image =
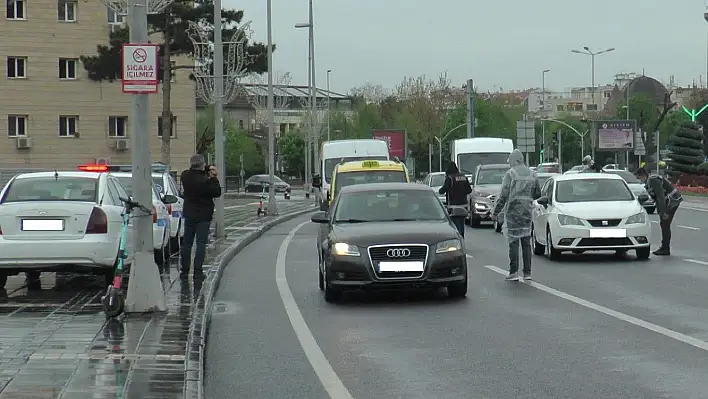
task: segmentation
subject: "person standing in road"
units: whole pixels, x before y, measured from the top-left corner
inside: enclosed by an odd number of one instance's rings
[[[466,176],[460,173],[458,167],[454,162],[450,162],[447,167],[445,181],[443,185],[439,190],[439,194],[446,195],[448,210],[451,214],[451,218],[461,236],[465,237],[465,215],[455,215],[451,212],[453,208],[460,208],[465,209],[466,213],[471,212],[468,208],[468,196],[472,191],[471,186]]]
[[[664,177],[656,175],[649,175],[648,171],[644,168],[639,168],[635,173],[636,177],[645,184],[646,189],[649,194],[655,201],[657,212],[660,218],[660,225],[662,236],[661,248],[653,252],[654,255],[661,256],[666,256],[670,255],[671,228],[671,224],[680,204],[683,200],[681,193]]]
[[[519,252],[521,248],[523,263],[523,280],[531,280],[531,267],[532,253],[531,246],[533,202],[540,197],[540,187],[535,174],[524,163],[524,155],[517,149],[511,153],[508,161],[511,168],[505,173],[502,183],[502,187],[492,214],[493,219],[497,219],[500,213],[504,212],[503,232],[508,242],[510,265],[509,274],[506,278],[507,281],[519,281],[518,271],[519,267]]]
[[[190,169],[184,171],[181,175],[181,183],[183,188],[184,206],[183,211],[184,235],[180,253],[180,278],[187,278],[190,270],[192,247],[196,238],[196,246],[193,267],[193,274],[195,278],[204,277],[202,269],[206,254],[206,248],[208,243],[210,228],[214,210],[214,199],[223,195],[217,175],[217,169],[213,166],[207,166],[204,157],[198,153],[190,158]]]

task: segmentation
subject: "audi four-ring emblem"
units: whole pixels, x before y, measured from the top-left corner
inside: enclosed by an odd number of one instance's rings
[[[411,251],[409,249],[405,248],[395,248],[393,249],[389,249],[386,251],[386,255],[390,258],[401,258],[408,257],[411,255]]]

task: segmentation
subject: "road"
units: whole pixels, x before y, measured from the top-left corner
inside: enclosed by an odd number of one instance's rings
[[[211,399],[230,398],[402,398],[623,398],[702,398],[708,391],[708,313],[705,286],[708,281],[708,252],[703,234],[708,225],[708,211],[683,209],[676,214],[674,256],[640,261],[631,256],[620,260],[612,254],[566,255],[561,263],[534,256],[534,283],[510,283],[503,280],[508,261],[503,237],[489,228],[467,229],[467,248],[470,271],[470,293],[464,301],[447,300],[443,292],[364,295],[352,294],[337,306],[326,303],[317,287],[315,239],[317,227],[304,216],[275,228],[239,254],[226,271],[216,297],[207,349],[206,396]],[[653,243],[659,243],[659,228],[655,223]]]

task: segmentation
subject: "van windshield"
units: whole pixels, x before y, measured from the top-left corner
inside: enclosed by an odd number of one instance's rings
[[[369,160],[388,160],[388,156],[358,156],[354,157],[350,156],[342,157],[324,159],[325,176],[324,177],[325,181],[329,184],[335,168],[338,163],[343,159],[348,162],[352,161]]]
[[[462,174],[474,174],[477,166],[479,165],[496,164],[504,164],[508,163],[509,153],[503,153],[496,152],[492,153],[466,153],[458,154],[457,159],[457,166]]]

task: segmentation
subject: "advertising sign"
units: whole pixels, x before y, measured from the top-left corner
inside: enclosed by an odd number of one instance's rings
[[[403,161],[406,157],[406,134],[405,130],[372,130],[372,138],[382,140],[388,143],[389,154],[390,158],[397,157]]]
[[[123,93],[136,94],[158,93],[158,68],[159,64],[158,49],[158,45],[154,44],[123,44],[122,49],[122,89]]]
[[[606,121],[597,121],[597,149],[601,150],[618,151],[626,151],[634,149],[636,120],[608,120]]]

